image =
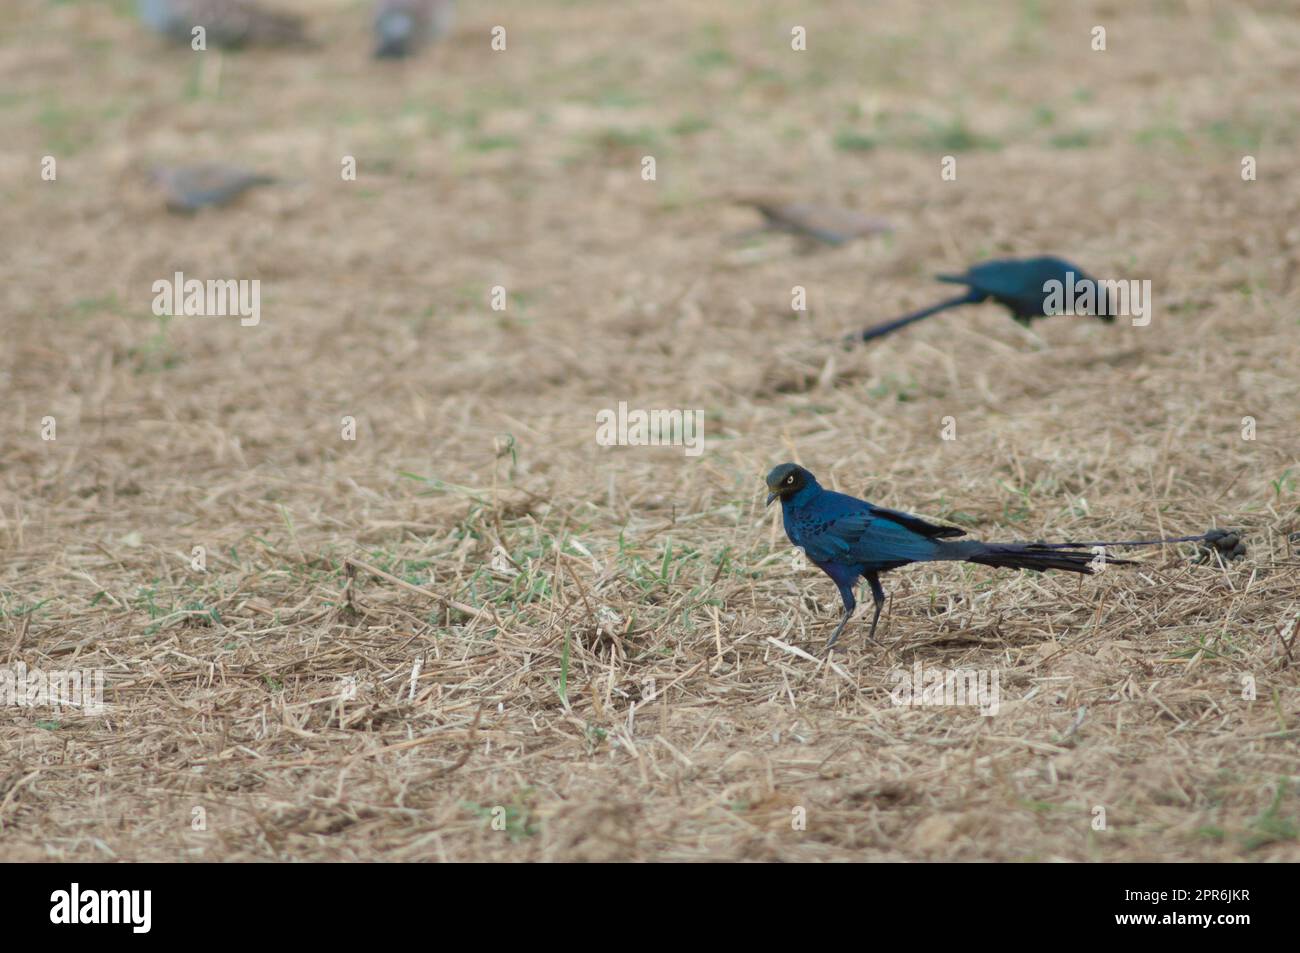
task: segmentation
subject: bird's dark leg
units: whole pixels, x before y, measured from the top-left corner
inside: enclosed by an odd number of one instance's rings
[[[854,610],[853,607],[847,607],[839,624],[831,636],[827,644],[826,649],[828,653],[832,650],[839,636],[852,616]]]
[[[839,579],[834,577],[844,605],[844,615],[828,641],[825,652],[830,652],[850,619],[856,607],[856,601],[853,589],[854,575],[844,579],[842,575]]]
[[[868,638],[875,641],[874,635],[886,598],[884,591],[879,581],[878,572],[866,572],[864,575],[870,586],[874,603],[874,614]]]

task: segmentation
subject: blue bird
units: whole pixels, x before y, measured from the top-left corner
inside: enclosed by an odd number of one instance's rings
[[[947,541],[951,537],[966,535],[963,529],[936,525],[908,513],[880,507],[844,494],[823,489],[811,472],[793,463],[784,463],[769,471],[767,506],[780,499],[786,535],[795,546],[802,548],[808,559],[834,581],[844,602],[844,614],[826,646],[830,651],[856,608],[854,585],[860,576],[870,585],[875,607],[869,638],[873,638],[885,599],[878,574],[916,562],[961,561],[996,567],[1035,570],[1057,569],[1091,575],[1100,556],[1089,548],[1096,546],[1125,546],[1198,540],[1205,536],[1110,543],[986,543],[975,541]],[[1106,557],[1107,564],[1133,564],[1128,560]]]
[[[1076,296],[1091,294],[1094,303],[1089,314],[1108,323],[1114,321],[1105,288],[1075,265],[1056,257],[1036,257],[1025,259],[1005,259],[993,260],[973,266],[962,274],[943,274],[935,276],[938,281],[966,285],[968,289],[965,293],[888,322],[873,326],[846,338],[847,342],[872,340],[950,308],[992,300],[1007,308],[1015,320],[1027,327],[1031,321],[1061,312],[1050,308],[1048,282],[1059,282],[1065,292],[1072,282]]]

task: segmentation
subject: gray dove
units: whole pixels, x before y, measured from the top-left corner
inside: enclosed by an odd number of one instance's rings
[[[759,198],[742,198],[741,202],[757,209],[765,218],[764,228],[786,232],[832,245],[840,245],[857,238],[891,232],[893,227],[886,221],[843,208],[805,203],[789,203]]]
[[[401,58],[411,55],[428,43],[450,31],[455,11],[453,0],[377,0],[375,5],[374,26],[377,44],[374,56],[378,58]]]
[[[276,46],[309,44],[302,18],[268,9],[248,0],[136,0],[138,16],[153,30],[173,40],[187,44],[191,43],[194,26],[205,27],[207,44],[214,47],[233,48],[245,46]]]
[[[233,201],[250,188],[276,182],[275,177],[224,164],[209,162],[179,166],[157,166],[151,170],[150,177],[165,193],[168,210],[178,213],[192,213],[201,208],[222,206]]]

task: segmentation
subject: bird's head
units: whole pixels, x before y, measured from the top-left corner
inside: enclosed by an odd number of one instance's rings
[[[769,492],[766,505],[770,506],[776,499],[788,500],[808,486],[816,484],[816,479],[809,471],[793,463],[784,463],[772,469],[767,476],[766,481]]]

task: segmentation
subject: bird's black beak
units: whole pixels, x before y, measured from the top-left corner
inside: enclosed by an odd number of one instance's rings
[[[778,498],[779,494],[774,492],[769,492],[765,505],[770,507],[771,504]]]

